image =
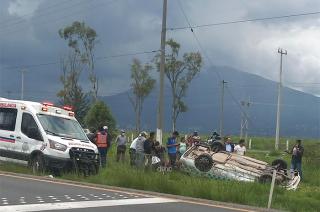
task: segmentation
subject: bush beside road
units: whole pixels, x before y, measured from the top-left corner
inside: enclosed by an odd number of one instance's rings
[[[115,162],[115,149],[113,148],[110,152],[107,169],[102,169],[98,175],[85,178],[69,174],[63,175],[62,178],[72,180],[122,187],[172,194],[194,197],[218,201],[236,203],[261,207],[266,207],[267,204],[270,185],[264,184],[208,179],[195,176],[189,176],[178,171],[166,172],[164,173],[155,171],[143,170],[137,170],[129,166],[128,161],[124,164]],[[274,208],[292,211],[318,211],[320,207],[320,169],[320,153],[314,150],[319,150],[320,142],[312,141],[306,141],[304,144],[306,150],[303,161],[304,178],[297,191],[287,191],[279,186],[275,188],[272,206]],[[281,157],[290,164],[290,156],[281,152],[275,152],[271,151],[273,140],[269,139],[259,139],[257,138],[253,140],[258,150],[269,150],[270,154],[256,151],[248,152],[248,155],[258,159],[270,162],[275,159]],[[0,166],[1,170],[14,172],[31,173],[26,167],[3,163]]]

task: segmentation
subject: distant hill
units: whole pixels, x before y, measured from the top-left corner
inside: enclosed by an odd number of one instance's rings
[[[265,136],[274,135],[275,131],[276,108],[277,96],[277,83],[273,81],[245,72],[228,67],[213,67],[207,70],[203,70],[195,80],[191,84],[188,90],[186,100],[189,110],[181,115],[177,124],[179,130],[187,132],[197,130],[201,133],[210,132],[215,129],[219,130],[220,94],[221,84],[217,78],[216,72],[219,72],[228,83],[225,93],[224,132],[228,134],[239,134],[240,128],[240,113],[239,104],[234,101],[246,100],[250,99],[252,103],[248,111],[250,116],[249,131],[250,135]],[[319,138],[320,134],[320,118],[319,97],[288,88],[283,88],[282,93],[281,129],[280,130],[281,136],[304,137],[310,137]],[[117,95],[102,98],[111,108],[117,120],[119,127],[129,129],[134,128],[134,113],[126,93],[121,93]],[[146,100],[144,105],[142,118],[143,128],[147,130],[156,128],[156,112],[158,97],[158,89],[155,89]],[[170,130],[171,126],[170,121],[170,111],[171,95],[167,84],[165,91],[165,126],[166,130]]]

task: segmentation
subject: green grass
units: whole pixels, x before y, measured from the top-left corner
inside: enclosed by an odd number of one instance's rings
[[[85,178],[69,174],[64,175],[62,178],[93,183],[130,188],[152,191],[194,197],[202,198],[211,200],[236,203],[262,207],[266,207],[269,193],[270,185],[254,183],[247,183],[232,181],[210,179],[187,175],[178,171],[164,174],[155,171],[143,170],[138,170],[129,166],[127,160],[125,164],[115,162],[114,150],[113,148],[108,157],[108,165],[106,169],[102,169],[98,175]],[[272,206],[274,208],[292,211],[320,211],[320,154],[318,151],[320,146],[320,142],[312,141],[304,141],[305,153],[303,161],[303,168],[304,178],[297,191],[287,191],[279,186],[275,188]],[[265,138],[255,138],[253,141],[257,150],[261,150],[269,152],[249,151],[248,155],[258,159],[270,162],[277,158],[282,158],[290,164],[290,156],[280,151],[276,152],[272,151],[273,145],[273,140]],[[9,164],[0,164],[0,169],[3,170],[19,172],[26,172],[31,173],[26,168]],[[285,149],[285,140],[281,140],[281,148]]]

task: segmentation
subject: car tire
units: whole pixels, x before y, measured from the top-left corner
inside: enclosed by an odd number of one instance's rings
[[[204,172],[208,172],[213,166],[214,162],[211,156],[212,155],[206,154],[202,154],[200,155],[194,160],[195,166],[199,171]]]
[[[32,173],[35,175],[43,175],[45,171],[45,162],[42,154],[38,154],[34,156],[31,161],[31,165]]]
[[[262,174],[259,178],[259,180],[258,178],[259,183],[271,183],[272,181],[272,175],[268,174]]]
[[[286,162],[287,161],[285,161],[282,159],[277,159],[272,162],[272,166],[278,167],[277,168],[278,172],[279,171],[281,170],[286,171],[288,166]]]
[[[216,141],[212,143],[211,147],[212,151],[217,152],[219,152],[223,150],[224,149],[223,144],[217,141]]]

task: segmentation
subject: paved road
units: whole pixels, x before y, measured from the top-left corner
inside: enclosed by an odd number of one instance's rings
[[[92,211],[127,212],[145,212],[149,211],[156,212],[178,212],[182,211],[187,212],[210,212],[215,211],[220,212],[243,211],[248,211],[212,205],[204,204],[196,204],[174,199],[170,199],[133,193],[114,190],[91,187],[60,182],[55,182],[43,179],[35,179],[27,177],[13,176],[4,174],[0,174],[0,211],[5,212],[18,211],[22,212],[31,211],[71,211],[87,212]]]

